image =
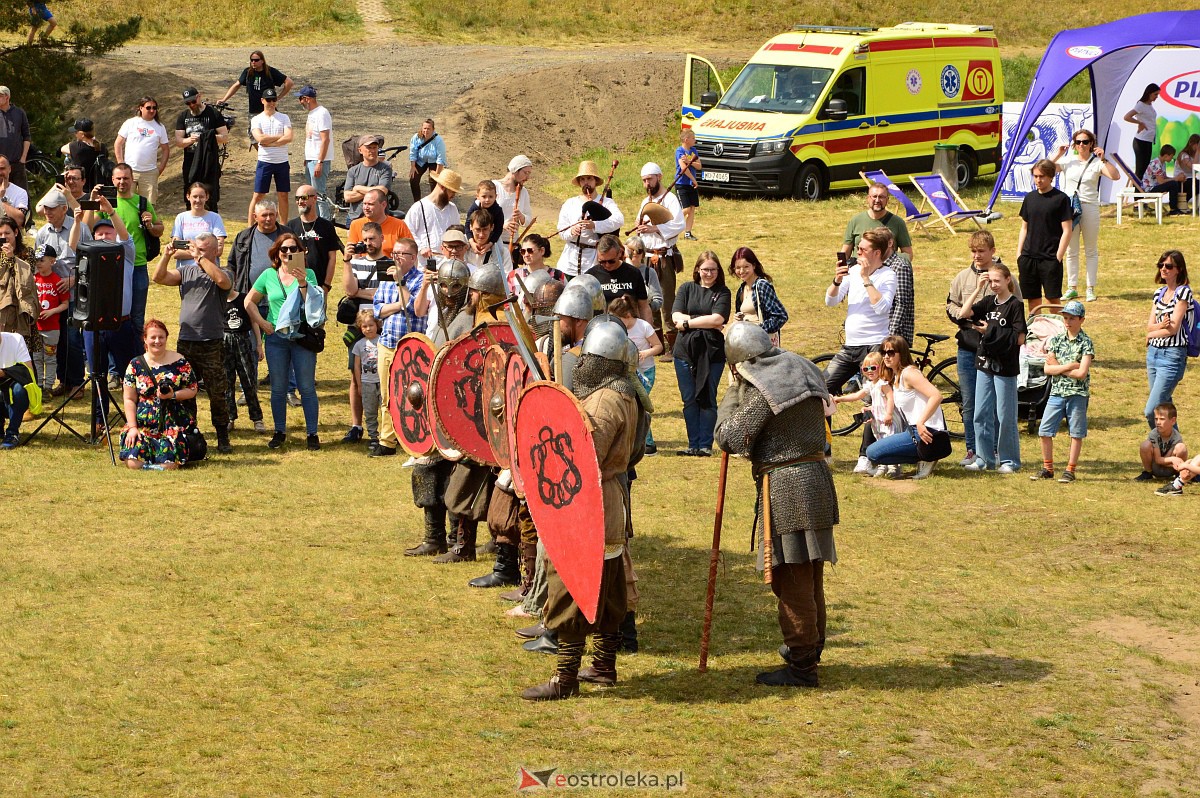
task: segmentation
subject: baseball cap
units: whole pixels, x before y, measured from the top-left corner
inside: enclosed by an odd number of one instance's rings
[[[1075,316],[1080,318],[1084,317],[1086,312],[1085,307],[1080,301],[1076,300],[1069,301],[1063,308],[1062,314]]]
[[[92,231],[94,233],[103,226],[115,227],[111,219],[109,218],[101,218],[93,223]]]
[[[37,259],[49,257],[57,260],[58,254],[55,248],[49,244],[44,244],[37,247],[34,254]]]
[[[382,136],[371,134],[359,136],[359,146],[363,146],[372,144],[376,144],[382,146],[384,143],[384,139]]]
[[[69,129],[69,133],[82,132],[92,132],[94,129],[94,122],[88,118],[78,118]]]
[[[268,88],[262,92],[262,100],[277,100],[278,96],[276,90],[273,88]]]
[[[442,237],[442,243],[466,243],[467,239],[462,231],[454,230],[447,230]]]
[[[188,101],[197,98],[199,94],[198,89],[194,87],[188,87],[182,91],[182,100]]]
[[[297,92],[297,97],[307,97],[314,98],[318,95],[316,89],[311,85],[306,85]]]
[[[640,175],[643,178],[654,175],[661,176],[663,173],[661,168],[656,162],[648,162],[642,167]]]
[[[533,166],[532,162],[525,154],[518,154],[511,159],[508,165],[508,171],[511,173],[515,173],[522,169]]]
[[[67,205],[67,201],[65,195],[58,190],[51,188],[38,202],[35,210],[41,210],[45,208],[53,208]]]

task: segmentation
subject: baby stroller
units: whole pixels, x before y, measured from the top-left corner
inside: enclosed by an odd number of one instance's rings
[[[1046,359],[1046,344],[1057,334],[1066,332],[1066,325],[1060,313],[1062,305],[1045,304],[1040,306],[1028,317],[1026,340],[1019,353],[1020,372],[1018,379],[1018,408],[1019,418],[1025,421],[1030,434],[1036,434],[1050,391],[1051,379],[1044,374]]]

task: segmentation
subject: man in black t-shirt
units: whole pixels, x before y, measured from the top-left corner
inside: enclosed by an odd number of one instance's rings
[[[606,234],[597,243],[597,265],[585,272],[599,281],[604,293],[606,304],[610,303],[619,296],[628,295],[637,303],[639,317],[652,324],[652,319],[645,282],[637,268],[623,261],[624,249],[616,235]]]
[[[188,87],[181,93],[187,108],[178,115],[175,126],[174,141],[176,147],[184,150],[183,173],[184,205],[188,205],[187,194],[192,182],[204,182],[209,188],[208,211],[219,212],[221,166],[218,148],[227,141],[229,130],[222,115],[214,108],[205,103],[199,91],[194,87]],[[215,135],[206,136],[210,131]]]
[[[328,296],[336,269],[338,254],[344,251],[344,247],[332,222],[319,216],[317,209],[317,193],[313,186],[307,184],[299,186],[295,195],[298,211],[298,216],[289,220],[286,225],[291,230],[300,238],[305,248],[306,265],[317,275],[328,300]]]
[[[1056,303],[1062,297],[1063,274],[1063,260],[1071,237],[1073,216],[1070,198],[1052,185],[1056,170],[1055,162],[1044,159],[1034,164],[1031,171],[1036,189],[1025,196],[1020,211],[1022,223],[1018,239],[1018,258],[1019,286],[1022,294],[1028,301],[1031,315],[1041,305],[1043,293],[1047,302]]]
[[[255,50],[250,56],[250,65],[242,71],[238,78],[229,88],[220,102],[227,102],[242,86],[246,87],[248,98],[249,121],[256,115],[263,112],[262,93],[269,88],[276,89],[279,101],[294,87],[293,81],[280,71],[267,65],[263,51]]]

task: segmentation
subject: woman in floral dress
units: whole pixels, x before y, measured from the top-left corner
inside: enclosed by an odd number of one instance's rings
[[[188,453],[183,431],[196,423],[185,403],[196,396],[198,385],[190,363],[180,353],[166,348],[168,332],[164,323],[157,319],[149,319],[144,328],[145,355],[130,361],[124,380],[124,403],[126,422],[122,432],[120,458],[132,469],[175,469],[187,461]]]

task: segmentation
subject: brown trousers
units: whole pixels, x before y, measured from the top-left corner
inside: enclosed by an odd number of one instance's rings
[[[676,248],[671,256],[661,256],[653,266],[658,275],[663,295],[663,304],[658,314],[661,314],[661,327],[656,323],[655,327],[670,333],[675,333],[675,325],[672,319],[672,312],[677,286],[677,268],[682,269],[683,260],[679,250]]]
[[[824,645],[826,630],[826,609],[823,588],[823,560],[815,560],[802,564],[784,564],[773,567],[771,587],[778,599],[778,617],[784,643],[794,650],[817,649]]]
[[[557,633],[560,641],[576,642],[585,640],[588,634],[617,634],[626,613],[626,579],[622,558],[615,557],[604,561],[596,619],[595,623],[589,623],[566,588],[552,562],[546,558],[546,570],[548,581],[548,593],[543,616],[543,625]]]

